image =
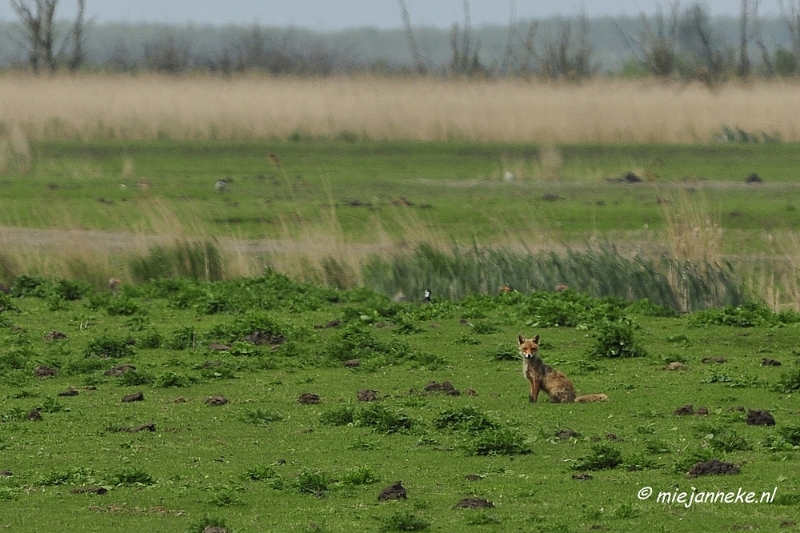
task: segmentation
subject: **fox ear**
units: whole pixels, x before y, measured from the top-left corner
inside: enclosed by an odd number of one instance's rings
[[[536,334],[533,339],[534,343],[538,344],[539,343],[540,335]]]
[[[518,342],[520,345],[524,344],[525,340],[525,339],[522,335],[518,335]]]

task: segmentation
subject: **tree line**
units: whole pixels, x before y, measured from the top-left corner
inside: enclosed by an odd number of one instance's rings
[[[509,3],[509,25],[475,28],[471,21],[469,0],[463,1],[463,20],[454,22],[449,31],[416,26],[404,0],[398,0],[398,17],[403,30],[350,30],[331,36],[295,28],[243,27],[183,27],[98,24],[86,19],[86,0],[77,0],[77,11],[67,20],[58,10],[60,0],[9,0],[18,19],[0,34],[0,63],[6,68],[26,69],[35,73],[88,70],[121,71],[150,71],[174,74],[203,71],[227,75],[255,71],[273,74],[318,75],[364,72],[399,73],[475,77],[530,77],[578,81],[602,74],[697,79],[712,85],[732,78],[794,76],[800,73],[800,0],[780,0],[780,17],[764,19],[759,12],[759,0],[740,0],[740,14],[735,20],[714,18],[700,2],[683,6],[677,1],[661,3],[651,14],[641,13],[638,18],[589,19],[583,11],[567,17],[537,21],[517,20],[514,0]]]

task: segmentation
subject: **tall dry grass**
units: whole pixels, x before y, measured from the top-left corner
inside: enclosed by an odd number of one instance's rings
[[[5,74],[0,85],[0,116],[6,127],[17,124],[29,139],[151,139],[155,138],[210,139],[288,138],[293,135],[335,137],[343,134],[379,139],[439,140],[457,138],[481,141],[570,142],[691,142],[711,140],[725,126],[757,133],[779,134],[786,141],[800,141],[800,102],[797,81],[731,83],[713,91],[701,85],[598,79],[580,85],[517,80],[457,80],[417,77],[358,77],[304,78],[252,76],[228,79],[208,76],[171,77],[154,75],[90,75],[39,77],[20,74]]]

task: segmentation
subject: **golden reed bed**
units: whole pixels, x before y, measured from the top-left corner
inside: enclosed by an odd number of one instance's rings
[[[516,80],[476,81],[421,78],[340,77],[307,79],[256,76],[228,79],[207,76],[173,77],[150,75],[91,75],[42,77],[8,74],[0,76],[0,121],[6,131],[17,125],[27,138],[146,139],[161,137],[176,139],[215,139],[287,138],[294,133],[313,136],[335,137],[344,134],[375,139],[441,140],[454,138],[481,141],[581,142],[653,142],[686,143],[711,141],[723,126],[738,127],[750,133],[778,134],[786,141],[800,141],[800,85],[796,82],[731,83],[712,91],[704,86],[647,81],[597,80],[579,85]]]

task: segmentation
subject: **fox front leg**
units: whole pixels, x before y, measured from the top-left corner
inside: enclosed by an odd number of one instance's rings
[[[530,403],[536,403],[538,398],[539,390],[540,389],[538,381],[534,380],[531,380],[531,383],[529,399]]]

